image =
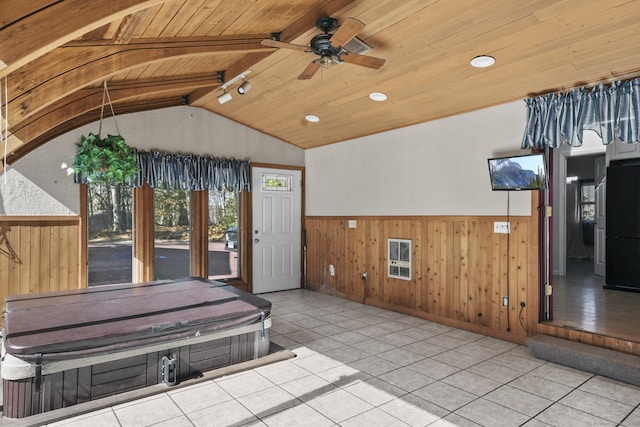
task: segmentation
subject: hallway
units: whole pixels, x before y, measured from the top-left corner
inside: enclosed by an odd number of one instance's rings
[[[549,323],[559,326],[564,326],[614,337],[618,337],[640,342],[640,293],[607,289],[602,288],[605,282],[604,277],[593,275],[593,260],[569,259],[567,261],[567,276],[553,276],[553,320]]]

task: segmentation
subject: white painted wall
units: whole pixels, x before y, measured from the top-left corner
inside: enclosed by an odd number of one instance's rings
[[[474,112],[305,151],[306,203],[306,216],[389,215],[507,215],[507,192],[491,192],[487,158],[526,153],[530,151],[520,149],[526,118],[525,102],[519,101]],[[531,212],[531,196],[529,192],[510,192],[510,214],[530,216]]]
[[[116,117],[118,128],[130,146],[146,151],[157,150],[172,153],[179,153],[248,159],[255,162],[300,166],[304,166],[304,155],[303,150],[257,131],[202,109],[185,106],[170,108],[120,116]],[[0,215],[74,215],[79,213],[78,187],[61,167],[63,163],[71,166],[76,149],[75,144],[80,135],[98,131],[100,124],[96,122],[72,131],[53,140],[11,165],[6,177],[0,175]],[[109,118],[103,123],[102,134],[117,133],[113,118]]]
[[[139,149],[249,159],[254,162],[306,166],[306,215],[506,215],[506,193],[490,191],[487,158],[526,153],[520,146],[525,120],[525,103],[519,101],[470,113],[304,151],[271,137],[201,109],[185,106],[116,117],[119,129],[130,145]],[[60,166],[63,162],[71,165],[78,137],[91,131],[97,132],[99,123],[93,123],[58,137],[11,166],[43,192],[41,197],[32,197],[33,203],[22,203],[23,181],[13,178],[10,170],[5,185],[0,175],[0,213],[19,212],[24,215],[78,214],[78,187]],[[509,212],[513,215],[530,215],[530,194],[526,192],[511,192]],[[117,133],[112,119],[107,119],[103,126],[103,133]]]

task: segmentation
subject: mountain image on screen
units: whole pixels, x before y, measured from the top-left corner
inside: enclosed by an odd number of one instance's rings
[[[493,186],[494,189],[528,189],[541,188],[540,183],[544,181],[543,175],[542,171],[536,171],[523,169],[521,165],[512,159],[496,159],[492,166],[493,168],[492,174]]]

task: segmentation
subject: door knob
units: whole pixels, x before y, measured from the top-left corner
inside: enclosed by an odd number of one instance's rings
[[[259,243],[260,240],[256,238],[255,240],[254,238],[254,243]]]

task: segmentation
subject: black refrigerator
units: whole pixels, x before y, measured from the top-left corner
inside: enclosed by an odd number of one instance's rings
[[[640,291],[640,159],[635,159],[631,161],[612,161],[607,169],[606,188],[606,265],[605,288],[625,290]]]

